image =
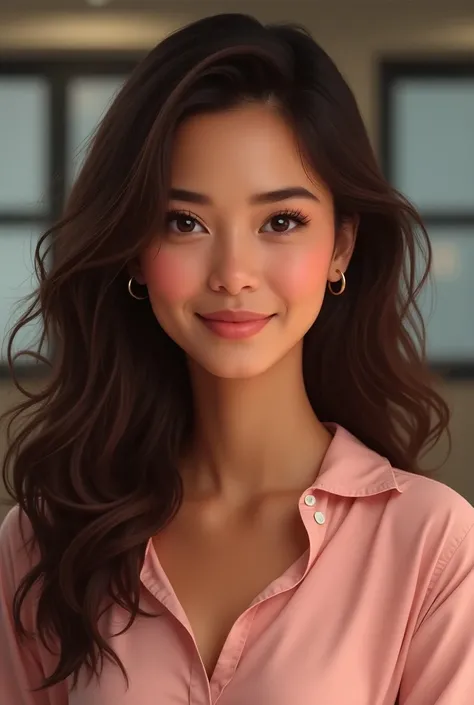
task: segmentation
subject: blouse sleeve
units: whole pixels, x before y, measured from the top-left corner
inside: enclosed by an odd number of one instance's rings
[[[51,656],[38,640],[20,640],[15,632],[12,611],[13,598],[19,582],[29,569],[31,560],[24,547],[20,528],[18,507],[14,507],[4,520],[0,527],[0,688],[2,705],[68,705],[68,690],[66,682],[43,691],[31,692],[31,690],[40,686],[47,670],[47,676],[54,668]],[[31,592],[26,599],[22,613],[23,622],[28,629],[34,629],[35,622]]]
[[[412,639],[402,680],[399,698],[400,705],[470,705],[474,702],[474,527],[467,534],[453,545],[451,552],[437,568],[438,576],[429,596],[429,606]]]

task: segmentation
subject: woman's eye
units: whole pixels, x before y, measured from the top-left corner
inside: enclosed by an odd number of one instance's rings
[[[187,234],[205,232],[205,228],[198,222],[196,218],[184,213],[175,213],[177,212],[168,214],[167,221],[168,227],[171,232]]]
[[[264,232],[284,233],[289,232],[304,224],[301,218],[284,214],[280,214],[272,217],[265,223],[261,230]]]

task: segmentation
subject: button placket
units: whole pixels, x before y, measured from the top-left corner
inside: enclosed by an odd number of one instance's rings
[[[301,514],[309,539],[309,552],[307,564],[303,577],[304,579],[313,566],[325,541],[328,525],[328,497],[326,493],[312,489],[303,495],[300,501]]]

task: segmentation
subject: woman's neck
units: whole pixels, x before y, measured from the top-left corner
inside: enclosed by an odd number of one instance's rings
[[[315,416],[306,394],[302,372],[301,349],[294,349],[274,367],[260,376],[248,379],[225,379],[217,378],[191,364],[190,369],[194,395],[196,426],[192,447],[183,465],[183,479],[188,493],[195,496],[232,497],[238,501],[273,492],[304,490],[314,479],[331,440],[331,435]]]

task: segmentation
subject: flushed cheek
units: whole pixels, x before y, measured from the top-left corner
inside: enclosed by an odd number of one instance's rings
[[[169,249],[163,247],[158,251],[145,253],[141,261],[142,269],[151,298],[163,300],[170,304],[183,302],[195,296],[199,291],[202,279],[198,262],[191,252],[183,252],[184,248]]]
[[[270,275],[272,287],[284,300],[295,303],[308,297],[316,297],[324,295],[331,258],[331,252],[321,251],[321,247],[316,249],[295,252],[287,254],[272,264]]]

